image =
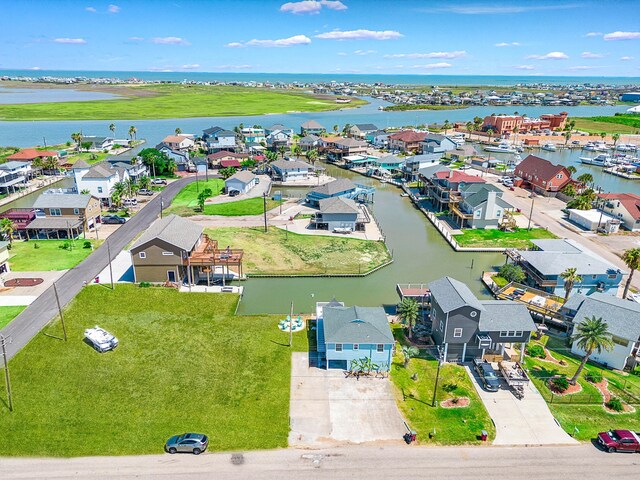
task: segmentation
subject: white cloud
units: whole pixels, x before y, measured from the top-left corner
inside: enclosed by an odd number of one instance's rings
[[[525,58],[528,58],[526,59],[547,60],[557,60],[566,59],[570,58],[563,52],[556,51],[541,55],[531,55]]]
[[[151,39],[151,43],[166,45],[182,45],[187,46],[191,44],[185,39],[178,37],[170,36],[168,37],[156,37]]]
[[[604,41],[608,41],[627,40],[640,39],[640,32],[633,32],[615,31],[617,32],[608,33],[603,36]]]
[[[346,40],[350,40],[354,39],[358,40],[362,39],[385,40],[394,39],[404,37],[401,33],[392,30],[376,31],[361,29],[356,30],[344,31],[339,30],[322,33],[316,36],[316,38],[325,39]]]
[[[192,69],[196,69],[200,68],[200,64],[186,64],[181,66],[182,69],[188,69],[186,70]]]
[[[596,37],[601,36],[604,34],[601,32],[590,32],[584,35],[586,37]]]
[[[536,68],[532,65],[518,65],[513,67],[516,69],[519,70],[533,70]]]
[[[216,69],[225,70],[232,70],[247,69],[251,69],[255,67],[252,65],[245,64],[239,65],[235,65],[231,64],[229,65],[220,65],[215,67]]]
[[[64,37],[66,38],[56,38],[53,40],[55,43],[64,44],[70,44],[83,45],[87,43],[86,39],[80,38],[68,38]]]
[[[349,55],[345,52],[338,52],[337,55],[340,56],[347,56]]]
[[[506,47],[514,46],[518,46],[522,45],[518,42],[499,42],[501,43],[497,43],[493,46],[500,47]]]
[[[450,52],[438,52],[422,53],[400,54],[390,54],[384,55],[384,58],[408,58],[412,59],[423,58],[437,58],[450,59],[462,57],[466,56],[467,51],[452,51]]]
[[[244,43],[238,42],[232,42],[225,45],[230,48],[238,48],[254,46],[263,47],[287,47],[295,45],[305,45],[311,43],[311,39],[304,35],[296,35],[291,37],[273,40],[263,40],[253,39]]]
[[[119,6],[112,4],[110,4],[107,9],[108,12],[111,13],[115,14],[119,13],[121,9]]]
[[[569,67],[568,70],[573,71],[581,71],[592,70],[600,67],[592,66],[572,66],[574,67]]]
[[[591,59],[605,58],[603,57],[606,55],[602,54],[595,53],[589,52],[583,52],[581,55],[582,58]]]
[[[619,59],[622,61],[629,61],[634,60],[634,57],[630,56],[624,56]]]
[[[86,6],[85,11],[92,13],[96,13],[98,11],[93,7],[87,7]]]
[[[133,36],[128,38],[128,40],[132,42],[139,42],[144,41],[144,38],[142,37]]]
[[[42,67],[40,67],[34,66],[36,67],[32,67],[27,70],[37,71],[42,69],[40,68]]]
[[[159,72],[173,72],[173,69],[170,67],[166,67],[166,66],[164,67],[152,67],[148,68],[148,71]]]
[[[303,0],[305,1],[291,2],[287,2],[280,7],[280,11],[295,14],[319,14],[323,7],[332,10],[346,10],[348,7],[340,1],[334,0]]]
[[[437,63],[421,65],[414,65],[410,68],[421,69],[437,69],[448,68],[452,67],[452,65],[448,63],[444,62],[441,62]]]
[[[356,50],[353,52],[355,55],[359,55],[361,56],[373,54],[377,53],[377,51],[375,50]]]
[[[523,13],[537,11],[555,10],[570,9],[579,7],[580,5],[576,4],[528,6],[508,5],[479,5],[454,6],[422,9],[421,11],[429,13],[438,12],[445,12],[468,15],[482,15],[486,14],[490,15]]]

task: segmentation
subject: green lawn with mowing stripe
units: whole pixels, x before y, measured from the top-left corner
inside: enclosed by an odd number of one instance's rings
[[[208,187],[212,192],[214,197],[221,193],[225,185],[223,179],[211,179],[207,180],[199,180],[197,183],[193,182],[184,187],[175,197],[169,207],[164,209],[166,214],[173,213],[182,216],[188,216],[195,215],[198,208],[198,203],[197,198],[199,193]]]
[[[488,247],[501,248],[526,248],[532,245],[530,240],[537,239],[551,239],[558,238],[551,232],[542,228],[533,228],[529,230],[521,228],[513,232],[505,232],[498,229],[468,229],[462,230],[462,234],[453,236],[461,247],[467,247],[484,248]]]
[[[80,238],[73,241],[63,240],[41,240],[19,241],[14,242],[10,251],[10,263],[12,271],[41,271],[64,270],[71,269],[77,265],[93,252],[93,248],[84,248],[84,241],[90,242],[94,249],[101,245],[102,241],[90,240],[84,240]],[[68,249],[60,248],[68,244],[72,247]]]
[[[84,288],[64,314],[69,340],[65,342],[42,334],[36,336],[10,363],[14,400],[14,412],[7,411],[4,389],[0,389],[0,453],[9,456],[59,456],[162,454],[164,442],[172,435],[187,432],[204,432],[210,437],[210,451],[236,451],[286,447],[289,428],[289,408],[291,352],[307,350],[306,332],[294,333],[294,349],[287,347],[288,333],[278,331],[277,324],[284,316],[233,316],[239,296],[230,294],[182,293],[162,287],[142,288],[131,285],[117,285],[115,290],[96,285]],[[113,351],[101,355],[83,342],[83,330],[97,324],[117,336],[121,344]],[[62,336],[60,323],[44,328],[47,334]]]
[[[27,307],[25,306],[0,306],[0,329],[4,328],[8,324],[19,314]]]
[[[251,198],[239,201],[205,205],[204,212],[205,215],[237,216],[252,215],[259,215],[264,213],[264,202],[262,197],[257,198]],[[267,203],[266,207],[267,211],[277,207],[282,201],[267,199]]]

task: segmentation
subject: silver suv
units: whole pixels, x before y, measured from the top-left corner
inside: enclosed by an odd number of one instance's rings
[[[165,443],[165,449],[168,453],[173,454],[180,452],[191,453],[198,455],[204,451],[205,451],[208,445],[208,438],[205,434],[189,433],[185,433],[185,434],[173,436]]]

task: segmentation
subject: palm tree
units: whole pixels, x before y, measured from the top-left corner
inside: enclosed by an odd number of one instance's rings
[[[578,182],[580,182],[585,185],[586,185],[593,182],[593,178],[592,174],[588,173],[583,173],[577,178]]]
[[[618,133],[614,133],[612,136],[613,141],[615,146],[620,138],[621,135]]]
[[[119,197],[123,197],[128,191],[128,187],[125,183],[121,181],[114,184],[112,192],[113,193],[117,194]]]
[[[127,178],[124,183],[130,198],[136,195],[139,189],[138,185],[131,178]]]
[[[113,191],[111,195],[111,203],[117,207],[118,209],[122,204],[122,197],[118,192],[114,191]]]
[[[575,284],[581,282],[582,280],[581,276],[577,274],[577,269],[574,267],[569,267],[559,275],[564,281],[564,287],[565,293],[564,302],[566,303],[572,290],[573,290]]]
[[[607,134],[605,133],[607,132],[602,132],[599,134],[603,141],[604,141],[604,138],[605,140]]]
[[[576,167],[572,165],[571,165],[567,167],[567,169],[571,175],[575,174],[577,171]]]
[[[175,129],[175,135],[180,135],[182,132],[181,127],[180,129],[179,127]]]
[[[130,126],[129,130],[128,131],[129,136],[132,140],[136,137],[137,129],[135,126]]]
[[[513,132],[515,136],[514,143],[516,146],[518,142],[518,136],[520,129],[521,128],[516,125],[513,129]]]
[[[76,149],[78,152],[80,148],[80,144],[82,140],[83,136],[81,132],[74,132],[76,133],[72,133],[71,136],[72,140],[76,143]]]
[[[176,160],[170,159],[166,164],[165,170],[168,174],[173,175],[177,169],[177,165],[175,161]]]
[[[283,159],[286,151],[286,147],[283,145],[282,145],[278,147],[278,151],[280,154]]]
[[[576,332],[571,340],[576,343],[576,346],[586,352],[578,368],[569,382],[574,386],[590,356],[596,351],[600,353],[604,350],[611,351],[614,346],[612,336],[608,329],[608,324],[602,320],[604,319],[593,316],[591,318],[585,317],[582,323],[577,324],[575,328]]]
[[[339,126],[340,125],[336,124],[334,126],[333,124],[333,129],[334,133],[336,133],[337,134],[339,130]]]
[[[493,135],[495,132],[492,128],[490,128],[486,130],[486,132],[489,138],[489,142],[491,142],[491,139]]]
[[[575,197],[576,193],[577,193],[575,188],[573,184],[569,183],[562,189],[562,193],[570,197]]]
[[[344,135],[348,135],[352,124],[346,123],[343,128],[342,133]]]
[[[43,168],[49,172],[49,173],[53,172],[55,174],[58,170],[59,172],[59,162],[57,157],[49,156],[50,157],[46,157],[43,161]]]
[[[89,189],[82,189],[80,193],[84,195],[87,195],[91,193]]]
[[[149,189],[150,187],[151,181],[150,177],[146,175],[143,175],[139,178],[138,183],[141,189]]]
[[[623,294],[623,298],[627,298],[628,293],[632,280],[633,275],[635,271],[640,267],[640,248],[636,247],[624,251],[622,257],[622,258],[626,265],[630,270],[629,276],[626,282]]]
[[[269,150],[265,152],[265,156],[268,162],[273,162],[277,160],[278,158],[278,153],[270,150]]]
[[[451,126],[449,120],[446,120],[446,118],[443,124],[444,135],[447,135],[447,131],[450,127]]]
[[[316,149],[311,149],[306,152],[306,156],[309,161],[315,166],[315,161],[316,161],[318,157],[318,153]]]
[[[413,325],[419,317],[419,307],[417,302],[413,299],[408,297],[403,299],[397,308],[398,317],[400,318],[403,324],[408,326],[409,334],[408,336],[410,340],[412,336]]]
[[[465,125],[466,128],[469,133],[469,138],[471,141],[471,135],[474,130],[474,126],[472,122],[471,121],[467,121]]]
[[[299,144],[295,144],[291,147],[291,151],[292,155],[297,156],[299,156],[300,155],[302,151],[300,146]]]
[[[572,136],[571,132],[567,131],[562,134],[565,138],[565,146],[566,146],[568,142],[571,138]]]
[[[8,218],[2,218],[0,221],[0,231],[4,238],[8,240],[11,245],[12,243],[12,237],[14,232],[16,228],[15,224]]]
[[[116,126],[114,123],[111,123],[109,126],[109,130],[111,131],[114,136],[115,136]]]

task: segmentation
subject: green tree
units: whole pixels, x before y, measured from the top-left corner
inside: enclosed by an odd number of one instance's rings
[[[90,194],[91,193],[89,189],[82,189],[80,193],[84,195]]]
[[[499,271],[499,275],[509,282],[522,283],[525,279],[526,276],[523,270],[519,265],[511,264],[505,264],[500,267]]]
[[[318,151],[315,149],[311,149],[306,152],[306,157],[308,161],[310,161],[313,166],[315,166],[315,163],[318,157]]]
[[[302,151],[302,150],[299,144],[298,145],[297,143],[292,146],[291,151],[292,155],[297,156],[301,155]]]
[[[405,368],[407,368],[410,362],[410,359],[418,356],[420,352],[418,348],[413,346],[408,346],[404,345],[402,348],[403,358],[403,363]]]
[[[577,181],[585,185],[592,183],[594,179],[593,180],[593,175],[589,173],[584,173],[577,177]]]
[[[180,129],[179,127],[175,129],[175,135],[180,135],[182,132],[181,127]]]
[[[284,158],[286,150],[286,147],[283,145],[282,145],[278,147],[278,153],[280,153],[281,157]]]
[[[92,142],[88,141],[82,141],[80,145],[82,146],[80,147],[86,151],[89,151],[90,147],[91,149]]]
[[[128,178],[124,181],[128,194],[129,198],[136,196],[139,189],[139,187],[136,182],[131,179],[132,178]]]
[[[490,143],[493,135],[494,135],[495,131],[491,128],[490,128],[486,130],[487,135],[488,135],[489,141]]]
[[[199,193],[197,199],[199,208],[201,212],[204,212],[204,206],[207,198],[211,197],[213,193],[211,189],[210,188],[206,188],[201,192]]]
[[[568,142],[571,138],[572,136],[571,132],[567,131],[562,134],[565,138],[565,146],[566,146]]]
[[[605,140],[607,134],[605,133],[607,132],[602,132],[599,134],[603,141],[604,141],[604,138]]]
[[[343,135],[347,136],[349,133],[351,126],[351,124],[350,123],[346,123],[343,128],[342,133]]]
[[[109,126],[109,130],[111,131],[112,135],[114,135],[115,137],[116,125],[113,123],[112,122]]]
[[[166,167],[166,173],[171,176],[175,173],[177,169],[177,165],[175,161],[173,159],[169,159],[167,162]]]
[[[577,170],[575,166],[571,165],[567,167],[568,172],[569,170],[570,176],[571,176],[577,172]]]
[[[251,159],[246,159],[241,162],[241,167],[245,169],[249,169],[255,166],[256,165],[256,161],[250,158]]]
[[[575,197],[577,193],[575,187],[572,183],[569,183],[563,188],[562,193],[570,197]]]
[[[265,152],[265,156],[268,162],[273,162],[277,160],[278,158],[278,153],[270,150],[268,150]]]
[[[149,189],[151,184],[151,180],[149,176],[145,175],[143,175],[139,177],[138,183],[141,189]]]
[[[614,133],[612,136],[613,141],[615,146],[619,140],[621,135],[619,134],[621,133]]]
[[[128,192],[128,188],[125,182],[120,181],[120,182],[115,183],[111,192],[117,194],[121,199]]]
[[[225,179],[226,179],[230,177],[236,173],[236,168],[234,167],[226,167],[219,170],[219,174]]]
[[[444,135],[447,135],[447,132],[451,125],[449,121],[450,120],[445,119],[444,123],[443,124]]]
[[[630,270],[629,276],[626,282],[623,294],[623,298],[627,299],[628,292],[631,285],[632,280],[634,272],[640,267],[640,247],[628,249],[623,252],[622,258],[626,265]]]
[[[581,276],[577,274],[577,269],[574,267],[569,267],[559,275],[564,281],[563,289],[564,287],[565,293],[564,302],[566,303],[576,283],[582,282]]]
[[[58,157],[51,156],[47,157],[43,160],[43,168],[50,174],[56,174],[59,170],[60,169]]]
[[[397,313],[400,320],[402,321],[403,325],[408,326],[408,336],[410,340],[412,338],[413,328],[414,323],[418,320],[419,316],[419,306],[416,300],[407,297],[403,299],[397,308]]]
[[[2,234],[4,239],[8,241],[12,245],[13,234],[16,229],[15,223],[8,218],[2,218],[0,221],[0,231]]]
[[[611,334],[608,329],[608,324],[602,320],[604,319],[593,316],[591,318],[585,317],[584,320],[575,327],[575,332],[572,341],[576,343],[577,347],[586,352],[575,373],[569,383],[575,384],[591,355],[595,352],[601,353],[604,350],[609,351],[613,349],[614,345]]]
[[[334,125],[333,126],[333,132],[337,134],[339,130],[339,126],[340,125],[336,124]]]
[[[82,141],[83,136],[82,133],[78,132],[74,132],[76,133],[72,133],[71,136],[72,140],[75,142],[76,146],[76,151],[79,151],[80,149],[80,144]]]
[[[132,125],[129,129],[128,132],[130,139],[132,140],[136,138],[137,130],[137,128],[136,127]]]
[[[121,207],[122,203],[122,195],[115,191],[113,191],[111,195],[111,203],[117,208]]]

